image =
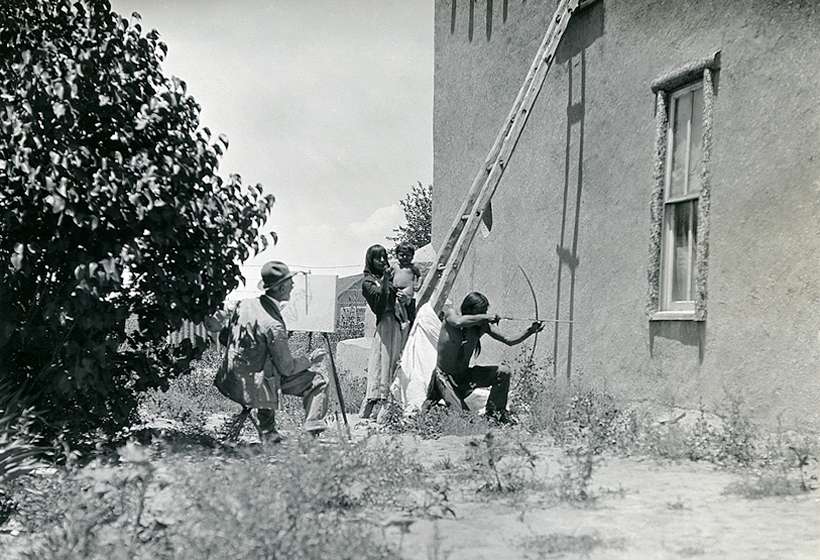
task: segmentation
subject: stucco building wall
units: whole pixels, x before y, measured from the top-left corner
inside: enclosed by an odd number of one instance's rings
[[[535,285],[543,318],[573,319],[573,325],[548,326],[538,339],[538,356],[555,358],[555,373],[562,379],[589,379],[624,397],[693,408],[714,403],[726,391],[742,394],[758,418],[771,422],[781,412],[785,423],[820,428],[820,121],[820,4],[811,0],[772,3],[764,0],[709,2],[694,0],[599,0],[575,15],[546,82],[493,201],[494,228],[488,238],[477,237],[450,298],[457,302],[471,289],[486,292],[495,310],[505,315],[532,316],[533,305],[518,264],[527,270]],[[437,0],[435,19],[434,188],[433,246],[438,247],[511,106],[556,5],[553,0]],[[655,99],[649,84],[662,74],[721,51],[714,115],[706,321],[650,321],[646,312],[655,136]],[[512,358],[517,351],[487,342],[483,361]],[[524,329],[525,323],[501,323],[504,330]]]

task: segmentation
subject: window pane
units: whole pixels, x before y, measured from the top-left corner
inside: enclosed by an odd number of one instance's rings
[[[692,192],[699,191],[701,186],[700,181],[700,176],[702,164],[703,122],[703,116],[704,112],[703,103],[703,90],[700,88],[693,92],[693,105],[691,119],[691,138],[689,172],[689,178],[687,192]]]
[[[689,203],[691,206],[692,225],[691,226],[690,262],[690,275],[689,300],[695,300],[696,257],[697,245],[698,200],[694,200]]]
[[[685,194],[686,156],[686,150],[688,126],[691,117],[692,103],[692,92],[677,98],[674,104],[674,113],[672,121],[672,139],[670,169],[670,181],[667,198],[671,198]]]
[[[667,208],[672,214],[671,232],[673,236],[671,247],[672,254],[670,262],[671,266],[669,271],[672,275],[671,290],[671,302],[687,301],[691,299],[689,289],[691,285],[692,248],[692,202],[683,202],[671,205]]]

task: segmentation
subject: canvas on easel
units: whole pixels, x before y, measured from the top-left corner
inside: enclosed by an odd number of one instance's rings
[[[282,314],[288,330],[304,332],[335,332],[336,314],[336,275],[318,275],[307,273],[309,274],[298,274],[293,278],[294,286],[289,301],[282,304]]]

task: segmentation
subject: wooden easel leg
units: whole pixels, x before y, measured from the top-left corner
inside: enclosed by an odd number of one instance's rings
[[[227,434],[226,433],[228,441],[234,442],[238,440],[245,422],[248,418],[251,412],[249,408],[243,408],[242,411],[229,420],[229,424]]]
[[[345,433],[348,441],[352,439],[349,425],[345,409],[344,399],[342,395],[340,383],[335,364],[335,359],[332,350],[330,341],[327,333],[323,333],[330,361],[332,379],[335,389],[337,399],[345,428]]]

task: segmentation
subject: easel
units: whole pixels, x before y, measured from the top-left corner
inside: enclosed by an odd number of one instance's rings
[[[337,370],[330,340],[327,332],[321,332],[325,342],[330,363],[331,379],[344,426],[344,433],[339,422],[339,412],[334,413],[336,424],[339,430],[339,436],[341,441],[352,441],[349,423],[346,413],[344,399],[342,394],[341,385]],[[312,349],[314,331],[309,331],[308,335],[307,352],[309,353]]]
[[[333,414],[335,414],[336,424],[339,429],[340,439],[344,440],[345,435],[348,442],[352,439],[348,420],[346,414],[344,399],[342,394],[340,382],[337,371],[333,354],[330,340],[327,333],[323,333],[324,338],[328,352],[332,377],[332,381],[334,385],[338,403],[344,425],[344,435],[338,420],[338,412]]]
[[[308,337],[307,344],[307,352],[310,353],[313,348],[314,333],[321,333],[325,342],[329,359],[331,377],[330,382],[333,384],[337,402],[341,413],[344,429],[339,421],[339,412],[334,413],[336,424],[339,430],[339,436],[341,441],[349,441],[352,439],[348,420],[345,409],[345,405],[331,344],[327,331],[323,330],[300,330],[300,332],[306,332]],[[311,299],[308,295],[311,291],[311,272],[302,272],[305,279],[305,298],[303,311],[305,317],[309,316],[311,311],[309,303]],[[335,307],[334,308],[332,323],[327,325],[327,328],[334,330],[332,324],[335,324]],[[335,291],[333,297],[333,302],[335,306]],[[334,288],[335,286],[335,275],[334,278]]]

